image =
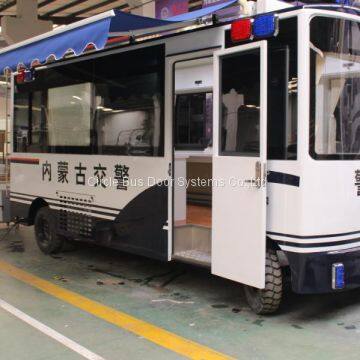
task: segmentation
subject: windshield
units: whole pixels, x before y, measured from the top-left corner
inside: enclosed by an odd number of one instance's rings
[[[316,17],[311,21],[310,30],[311,74],[311,99],[310,154],[317,159],[349,159],[360,158],[360,23],[347,20],[321,17]]]

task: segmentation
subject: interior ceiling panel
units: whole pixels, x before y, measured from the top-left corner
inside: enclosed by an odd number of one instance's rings
[[[128,4],[124,0],[110,1],[104,1],[100,2],[97,0],[89,0],[84,4],[78,5],[71,8],[63,11],[56,14],[57,16],[74,17],[74,16],[87,17],[92,16],[111,9],[118,8],[125,10],[129,8]]]
[[[115,8],[125,11],[129,11],[129,5],[127,4],[127,0],[38,0],[38,5],[39,17],[46,20],[50,20],[54,22],[54,24],[67,24],[81,19],[82,18],[89,17]],[[5,15],[16,16],[16,0],[0,0],[0,17]],[[201,8],[202,0],[189,0],[189,6],[190,10]]]
[[[39,17],[47,20],[51,20],[56,24],[65,24],[73,22],[83,18],[95,15],[111,9],[118,8],[126,11],[129,7],[126,0],[38,0],[38,7]],[[4,15],[16,16],[16,0],[0,0],[0,17]]]
[[[92,16],[100,12],[102,12],[110,10],[116,8],[121,10],[126,11],[129,9],[129,5],[123,1],[118,1],[116,6],[115,6],[112,4],[105,5],[95,10],[90,10],[84,13],[83,12],[83,16],[90,17],[88,16]],[[97,3],[96,0],[95,3]]]
[[[53,10],[59,7],[67,4],[71,2],[72,1],[64,0],[56,0],[58,1],[53,1],[45,2],[45,4],[43,4],[43,1],[38,1],[39,12],[42,14]]]

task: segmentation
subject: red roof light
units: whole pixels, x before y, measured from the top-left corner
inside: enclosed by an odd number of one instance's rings
[[[231,38],[233,42],[236,42],[248,40],[252,37],[252,26],[251,19],[241,19],[236,21],[231,24]]]

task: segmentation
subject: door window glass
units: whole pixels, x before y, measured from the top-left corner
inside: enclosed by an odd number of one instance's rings
[[[255,157],[260,155],[260,48],[239,54],[230,55],[221,59],[221,87],[220,91],[222,104],[221,108],[220,125],[221,132],[220,139],[220,155],[247,156]]]

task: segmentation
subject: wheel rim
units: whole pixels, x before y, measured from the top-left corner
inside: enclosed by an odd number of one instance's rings
[[[50,245],[51,239],[50,225],[48,221],[48,220],[43,217],[42,216],[39,220],[38,225],[38,238],[39,242],[42,247],[46,247]]]

